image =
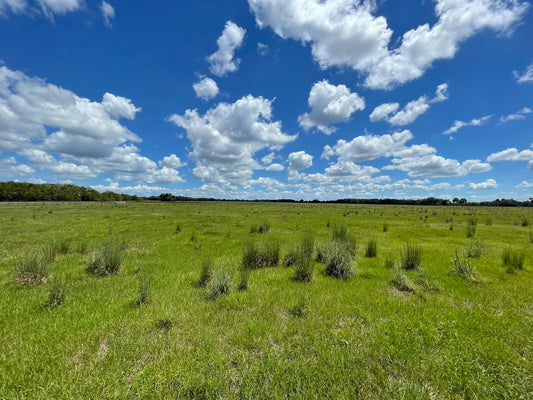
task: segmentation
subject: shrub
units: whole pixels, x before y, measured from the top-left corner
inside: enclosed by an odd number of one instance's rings
[[[354,272],[352,264],[353,262],[353,256],[343,244],[334,241],[327,250],[324,273],[329,276],[339,279],[347,279],[353,276]]]
[[[45,308],[49,308],[49,309],[57,307],[63,304],[65,300],[66,296],[67,288],[65,281],[61,280],[55,280],[50,288],[49,297],[45,304]]]
[[[412,244],[408,242],[406,245],[402,254],[402,261],[401,265],[402,269],[407,270],[419,269],[421,266],[421,249],[419,246]]]
[[[310,256],[309,257],[302,245],[299,250],[295,262],[294,275],[293,279],[296,281],[306,282],[310,282],[312,279],[314,271],[314,264]]]
[[[207,297],[210,299],[215,299],[223,295],[229,294],[233,285],[231,272],[221,268],[218,268],[213,271],[212,277],[207,286]]]
[[[480,276],[476,269],[472,267],[468,258],[461,258],[458,254],[457,249],[452,259],[453,262],[450,271],[451,275],[456,275],[462,278],[472,282],[480,282]]]
[[[474,225],[467,225],[465,229],[465,235],[467,238],[471,238],[475,236],[476,232],[476,226]]]
[[[91,259],[87,267],[87,270],[92,273],[103,276],[114,275],[118,273],[123,260],[125,248],[125,243],[113,238],[107,240],[98,248],[93,251]]]
[[[211,279],[214,267],[213,266],[213,262],[210,258],[203,261],[202,264],[200,275],[198,282],[198,286],[202,287],[206,287],[209,282]]]
[[[465,249],[465,257],[470,258],[480,258],[484,250],[484,242],[480,240],[475,239],[471,239],[473,240],[470,240],[466,248]]]
[[[401,268],[397,268],[395,272],[395,275],[391,282],[398,290],[403,291],[410,292],[414,292],[415,290],[413,285],[405,273]]]
[[[153,289],[152,280],[148,277],[145,276],[141,276],[139,280],[139,298],[137,302],[138,305],[148,304],[151,302],[151,298]]]
[[[242,264],[245,268],[254,269],[271,266],[277,266],[279,262],[280,245],[278,241],[270,240],[271,241],[255,242],[253,241],[246,243],[243,249]]]
[[[37,250],[32,251],[24,258],[16,262],[15,267],[15,280],[20,284],[33,286],[47,281],[49,274],[49,266],[53,263],[55,256],[50,246]]]
[[[524,266],[525,254],[523,251],[520,252],[514,249],[506,248],[502,254],[502,262],[508,273],[514,273],[518,270],[523,270]]]
[[[367,242],[365,256],[371,258],[376,257],[377,255],[377,240],[376,238],[372,238]]]

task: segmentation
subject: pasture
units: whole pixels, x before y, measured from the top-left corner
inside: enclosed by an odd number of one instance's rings
[[[431,207],[327,204],[211,202],[151,203],[0,204],[0,399],[141,398],[158,399],[533,399],[533,208]],[[350,245],[349,274],[335,277],[323,273],[339,251],[331,237],[343,231]],[[279,246],[277,265],[243,268],[243,254],[252,246]],[[30,263],[45,263],[41,276],[23,272]],[[420,259],[411,268],[404,259],[412,249]],[[107,251],[116,257],[112,268],[102,268]],[[311,248],[312,254],[298,265],[302,247]],[[315,261],[321,252],[329,254],[323,262]],[[294,278],[297,265],[301,268],[302,279]],[[288,261],[293,253],[295,265]]]

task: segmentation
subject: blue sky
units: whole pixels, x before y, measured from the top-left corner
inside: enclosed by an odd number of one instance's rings
[[[524,0],[259,0],[183,1],[0,0],[0,181],[64,182],[144,196],[168,192],[178,195],[224,198],[286,198],[301,199],[464,197],[473,201],[501,198],[529,199],[533,192],[533,6]]]

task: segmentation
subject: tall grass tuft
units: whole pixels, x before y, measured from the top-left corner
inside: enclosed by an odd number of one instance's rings
[[[525,227],[529,226],[529,222],[528,218],[524,216],[521,221],[521,226]]]
[[[87,267],[88,272],[103,276],[114,275],[118,273],[123,260],[126,246],[125,243],[114,238],[110,238],[104,242],[97,248],[93,251],[91,259]]]
[[[198,286],[202,287],[206,287],[208,284],[212,277],[213,272],[214,268],[213,262],[211,258],[209,258],[204,260],[203,259],[200,275],[198,282]]]
[[[476,226],[474,225],[467,225],[465,228],[465,234],[466,238],[472,238],[475,236],[476,232]]]
[[[475,268],[471,266],[469,259],[460,257],[456,249],[455,254],[452,258],[452,264],[450,270],[450,274],[458,276],[468,281],[476,283],[480,282],[481,280],[480,274],[478,272]]]
[[[365,256],[369,258],[377,257],[377,239],[375,238],[371,238],[367,243],[366,247]]]
[[[69,239],[65,238],[60,238],[55,241],[53,245],[57,254],[68,254],[71,248],[71,242]]]
[[[212,300],[213,300],[223,295],[226,295],[230,293],[233,285],[231,272],[222,268],[218,268],[213,271],[212,278],[207,286],[207,297]]]
[[[390,256],[385,259],[384,267],[388,269],[391,269],[396,267],[396,260],[392,257]]]
[[[49,294],[49,298],[45,304],[45,308],[52,309],[64,304],[66,296],[67,290],[67,286],[65,280],[55,280],[52,284]]]
[[[146,276],[141,276],[139,279],[139,298],[137,302],[137,305],[145,305],[150,303],[152,298],[153,286],[152,279]]]
[[[298,254],[298,246],[294,246],[286,252],[283,258],[282,263],[284,266],[289,267],[294,265],[296,261]]]
[[[31,251],[27,256],[19,260],[15,264],[15,281],[18,283],[23,285],[34,286],[38,284],[46,282],[50,272],[49,267],[53,262],[55,258],[55,253],[52,246],[46,246],[38,250]]]
[[[240,279],[238,288],[243,291],[247,290],[249,286],[249,279],[251,274],[251,270],[243,266],[240,266],[239,271],[239,275]]]
[[[403,269],[397,267],[395,273],[394,277],[391,282],[396,289],[407,292],[414,292],[415,290],[414,286],[405,273]]]
[[[532,243],[533,243],[533,230],[530,230],[529,233],[529,242]]]
[[[483,241],[475,239],[471,239],[473,240],[470,240],[465,249],[464,253],[466,258],[478,258],[482,256],[484,249],[485,246]]]
[[[405,247],[402,254],[402,261],[401,265],[402,269],[406,270],[410,270],[419,269],[421,266],[421,257],[422,253],[421,249],[418,245],[412,244],[408,242]]]
[[[334,241],[326,248],[325,261],[325,266],[324,273],[329,276],[339,279],[347,279],[352,277],[355,273],[353,267],[354,258],[351,252],[341,243]]]
[[[346,225],[342,224],[334,224],[332,228],[332,239],[335,241],[346,241],[348,238],[348,231]]]
[[[258,232],[261,233],[265,233],[269,232],[270,228],[271,225],[269,221],[264,221],[259,225],[258,230]]]
[[[512,249],[508,247],[503,251],[502,256],[502,263],[508,273],[514,273],[518,270],[523,270],[524,268],[525,252],[516,250],[517,249]]]
[[[279,262],[280,248],[279,241],[273,240],[259,242],[253,241],[246,243],[243,249],[242,264],[245,268],[252,269],[263,268],[261,267],[277,266]]]
[[[313,235],[310,233],[305,233],[301,240],[301,250],[307,258],[312,258],[313,256],[315,243],[315,239]]]
[[[388,232],[389,228],[389,224],[387,222],[383,222],[382,229],[382,230],[384,233]]]
[[[305,282],[311,282],[314,272],[314,263],[310,255],[306,251],[303,245],[298,248],[297,255],[294,266],[294,275],[293,279],[296,281]]]

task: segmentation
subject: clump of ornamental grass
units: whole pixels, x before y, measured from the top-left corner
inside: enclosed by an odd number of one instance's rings
[[[516,271],[525,269],[524,268],[525,252],[514,249],[507,247],[502,253],[502,263],[504,267],[508,273],[516,273]]]
[[[45,304],[44,307],[48,309],[52,309],[64,304],[66,296],[67,290],[67,286],[65,280],[58,279],[53,282],[51,286],[48,299]]]
[[[232,275],[230,271],[222,268],[218,268],[213,271],[211,279],[208,284],[206,288],[207,298],[213,300],[221,296],[226,295],[230,293],[233,286]]]
[[[52,246],[45,246],[43,248],[29,252],[25,257],[16,261],[15,266],[15,281],[20,284],[30,286],[34,286],[46,282],[50,273],[49,267],[55,259],[55,253]]]
[[[474,239],[470,240],[465,249],[464,253],[466,258],[478,258],[482,256],[485,246],[483,241],[477,239]]]
[[[114,275],[118,273],[123,260],[126,246],[124,242],[111,237],[105,241],[98,247],[94,249],[89,263],[87,267],[88,272],[89,272],[102,276]]]
[[[372,258],[377,257],[377,239],[375,238],[370,238],[366,246],[365,257]]]
[[[458,276],[470,282],[477,283],[481,281],[481,277],[477,270],[473,267],[472,267],[468,258],[460,257],[456,249],[455,254],[452,258],[452,264],[450,270],[450,274]]]
[[[397,290],[407,292],[414,292],[415,288],[413,284],[410,280],[405,273],[403,269],[399,268],[396,268],[394,277],[393,278],[391,282],[392,284]]]
[[[402,255],[401,265],[402,269],[406,270],[410,270],[419,269],[421,266],[421,259],[422,253],[421,248],[417,245],[408,242],[404,248]]]
[[[244,245],[242,259],[242,265],[246,268],[251,269],[255,269],[264,267],[277,266],[279,262],[280,252],[280,246],[279,241],[273,240],[266,240],[264,241],[250,241]]]

